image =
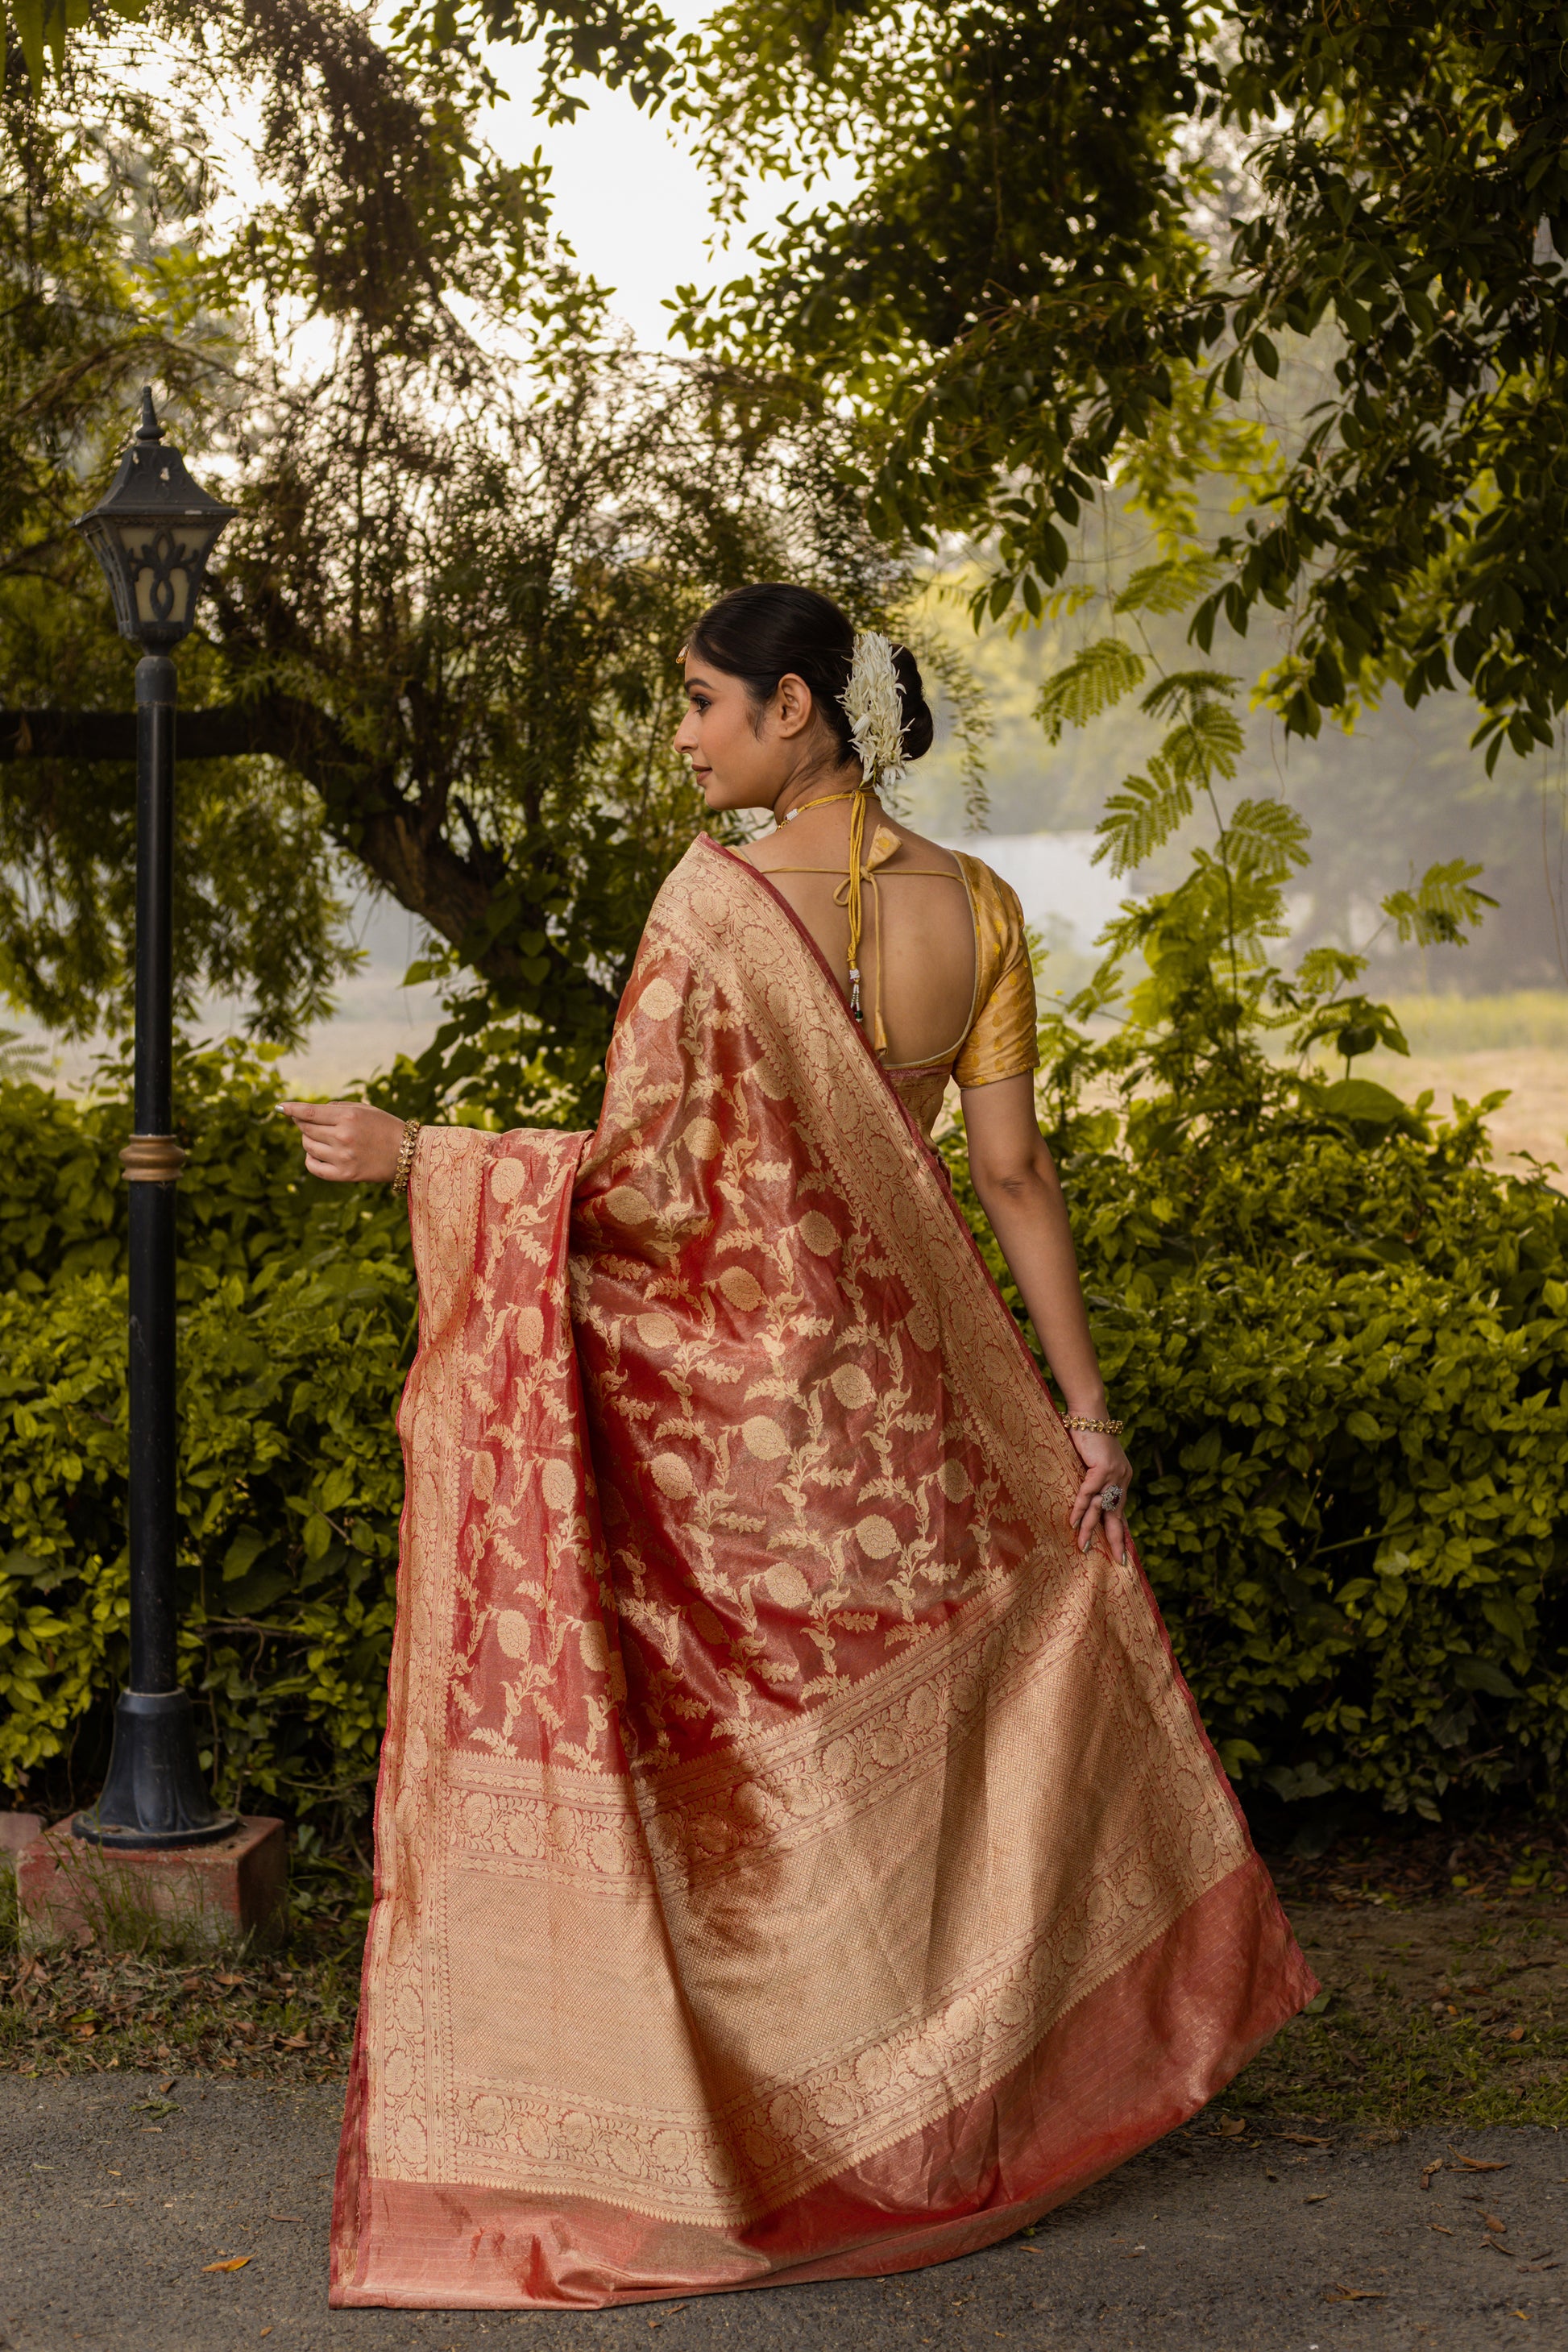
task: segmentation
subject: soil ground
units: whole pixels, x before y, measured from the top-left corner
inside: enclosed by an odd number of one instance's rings
[[[1067,2351],[1326,2352],[1568,2346],[1568,2148],[1550,2128],[1371,2135],[1276,2120],[1233,2131],[1210,2116],[1170,2137],[1025,2234],[975,2257],[880,2280],[779,2288],[589,2314],[326,2312],[326,2239],[340,2100],[329,2086],[182,2082],[171,2104],[158,2098],[160,2077],[77,2076],[48,2084],[0,2078],[0,2345],[15,2352],[234,2352],[267,2342],[268,2352],[464,2352],[481,2339],[553,2352],[647,2344],[657,2331],[667,2352],[850,2346],[862,2352],[937,2346],[978,2352],[1003,2343]]]
[[[1024,2235],[973,2259],[879,2281],[791,2288],[593,2314],[326,2313],[326,2227],[357,1971],[353,1916],[315,1927],[286,1953],[213,1959],[87,1947],[12,1958],[0,1986],[0,2352],[234,2352],[266,2341],[268,2352],[452,2350],[525,2332],[547,2351],[660,2338],[672,2352],[773,2346],[1099,2347],[1271,2352],[1568,2346],[1568,1847],[1559,1833],[1523,1830],[1455,1845],[1450,1832],[1348,1841],[1320,1860],[1281,1860],[1281,1894],[1325,1992],[1206,2112]]]

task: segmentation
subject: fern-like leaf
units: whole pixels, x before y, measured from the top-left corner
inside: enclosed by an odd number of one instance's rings
[[[1193,704],[1189,717],[1170,731],[1161,748],[1173,772],[1185,782],[1205,785],[1217,774],[1227,779],[1235,777],[1244,744],[1243,730],[1232,711],[1218,703],[1200,698]]]
[[[1110,858],[1112,873],[1121,877],[1136,868],[1169,838],[1191,813],[1193,803],[1188,782],[1176,774],[1158,754],[1150,762],[1149,775],[1132,774],[1108,798],[1106,813],[1096,830],[1100,839],[1093,863]]]
[[[1141,709],[1151,717],[1163,717],[1184,701],[1194,699],[1231,698],[1239,681],[1235,674],[1208,669],[1177,671],[1163,677],[1142,700]]]
[[[1035,709],[1051,743],[1058,742],[1066,725],[1081,727],[1114,705],[1141,683],[1146,669],[1142,656],[1118,638],[1101,638],[1086,646],[1076,657],[1045,681]]]
[[[1147,612],[1155,614],[1167,614],[1182,610],[1208,586],[1222,569],[1215,559],[1201,556],[1171,559],[1135,569],[1113,602],[1115,613]]]
[[[1226,851],[1234,868],[1266,885],[1281,885],[1309,862],[1310,826],[1298,812],[1282,801],[1272,799],[1245,799],[1238,803],[1226,829]]]
[[[1401,940],[1426,946],[1440,944],[1467,945],[1467,933],[1483,919],[1485,909],[1498,906],[1498,900],[1470,887],[1485,867],[1461,857],[1430,866],[1414,891],[1405,890],[1390,894],[1382,900],[1383,911],[1394,922]]]

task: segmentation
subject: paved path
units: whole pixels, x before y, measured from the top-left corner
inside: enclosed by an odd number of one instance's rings
[[[1330,2148],[1306,2147],[1276,2135],[1237,2145],[1216,2137],[1206,2120],[1162,2143],[1023,2238],[960,2262],[879,2281],[769,2290],[588,2314],[327,2313],[324,2296],[327,2224],[339,2110],[336,2095],[237,2083],[176,2084],[173,2109],[152,2126],[144,2102],[163,2078],[105,2075],[42,2082],[0,2077],[0,2348],[12,2352],[241,2352],[266,2341],[267,2352],[453,2352],[528,2337],[538,2352],[658,2345],[658,2352],[787,2352],[845,2345],[857,2352],[929,2346],[993,2352],[999,2342],[1063,2352],[1314,2352],[1346,2347],[1476,2352],[1496,2345],[1568,2349],[1568,2139],[1539,2128],[1414,2136],[1391,2147],[1337,2133]],[[247,2253],[238,2273],[205,2273],[206,2263]],[[1502,2222],[1504,2253],[1486,2244],[1489,2219]],[[1466,2173],[1459,2154],[1507,2166]],[[1422,2168],[1439,2156],[1447,2162],[1423,2192]],[[1563,2269],[1525,2267],[1561,2252]]]

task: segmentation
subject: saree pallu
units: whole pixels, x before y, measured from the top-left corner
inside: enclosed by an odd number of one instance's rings
[[[703,838],[661,889],[620,1010],[596,1134],[426,1132],[410,1190],[422,1338],[400,1416],[407,1475],[395,1639],[376,1814],[376,1885],[335,2201],[332,2304],[489,2307],[595,2305],[787,2280],[881,2274],[978,2249],[1026,2223],[1200,2107],[1316,1990],[1187,1695],[1140,1567],[1077,1548],[1068,1518],[1080,1465],[926,1145],[865,1045],[813,945],[771,884]]]

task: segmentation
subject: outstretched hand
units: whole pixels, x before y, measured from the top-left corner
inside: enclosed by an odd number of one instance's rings
[[[342,1101],[325,1103],[283,1102],[278,1108],[300,1129],[307,1171],[315,1177],[336,1181],[391,1181],[396,1173],[405,1124],[394,1115],[367,1105]]]
[[[1069,1513],[1069,1521],[1078,1536],[1079,1549],[1087,1552],[1098,1526],[1102,1525],[1114,1559],[1124,1563],[1127,1554],[1126,1497],[1133,1475],[1130,1460],[1118,1439],[1105,1434],[1069,1430],[1070,1438],[1087,1470]],[[1111,1484],[1121,1488],[1120,1498],[1114,1509],[1104,1510],[1100,1500],[1102,1493]]]

